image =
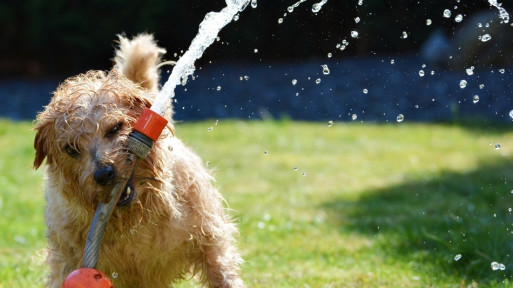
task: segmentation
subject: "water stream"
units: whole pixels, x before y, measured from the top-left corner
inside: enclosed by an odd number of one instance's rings
[[[206,14],[202,22],[200,23],[198,32],[188,49],[177,62],[171,74],[158,95],[151,109],[159,114],[163,115],[166,110],[171,109],[171,100],[174,96],[176,86],[180,84],[185,85],[189,76],[193,74],[195,70],[194,62],[202,56],[204,52],[216,39],[220,30],[238,16],[238,13],[242,12],[250,3],[253,8],[257,8],[257,0],[226,0],[227,6],[219,12],[210,12]],[[499,16],[502,20],[502,23],[509,23],[509,15],[497,0],[488,0],[489,4],[499,10]],[[317,13],[328,0],[322,0],[312,5],[312,12]],[[289,14],[302,3],[308,0],[300,0],[288,7]],[[357,5],[362,5],[364,0],[359,0]]]
[[[508,23],[509,21],[509,15],[507,11],[500,5],[502,5],[501,3],[497,3],[497,0],[488,0],[489,4],[492,6],[496,7],[499,11],[499,17],[502,19],[503,23]]]
[[[200,23],[199,30],[188,49],[177,62],[171,74],[158,95],[151,109],[162,116],[166,110],[170,109],[171,104],[170,99],[174,97],[174,90],[177,85],[186,83],[188,76],[192,75],[195,69],[194,65],[195,61],[201,57],[206,49],[214,42],[221,29],[233,20],[236,15],[244,10],[250,2],[250,0],[226,0],[227,6],[219,12],[210,12],[206,14],[202,22]]]

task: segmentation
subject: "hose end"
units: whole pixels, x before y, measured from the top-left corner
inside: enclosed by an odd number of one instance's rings
[[[142,115],[138,119],[133,128],[133,132],[129,134],[128,140],[128,144],[129,150],[140,158],[144,160],[149,153],[154,143],[158,138],[167,124],[168,122],[165,118],[150,109],[144,108]]]

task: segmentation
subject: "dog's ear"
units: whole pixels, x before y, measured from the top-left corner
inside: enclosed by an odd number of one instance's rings
[[[49,137],[50,126],[50,122],[38,122],[34,128],[37,132],[34,141],[35,154],[35,158],[33,164],[33,169],[38,169],[41,165],[48,154],[48,145],[47,141]]]

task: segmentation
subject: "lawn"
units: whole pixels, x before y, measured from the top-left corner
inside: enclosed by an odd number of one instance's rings
[[[513,287],[512,233],[513,229],[513,133],[508,126],[487,126],[399,123],[388,124],[350,123],[310,123],[287,121],[252,122],[220,120],[178,124],[176,134],[196,150],[215,174],[219,186],[240,226],[239,246],[245,259],[244,277],[248,287]],[[43,218],[44,198],[41,189],[41,171],[31,171],[33,133],[29,122],[0,121],[0,253],[0,287],[42,287],[45,272],[44,257],[45,246]],[[496,270],[492,270],[492,262],[505,265]],[[192,283],[183,283],[178,287],[193,287]]]

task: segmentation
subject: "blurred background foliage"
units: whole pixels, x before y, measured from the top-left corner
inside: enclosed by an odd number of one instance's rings
[[[94,68],[109,69],[116,34],[124,33],[128,36],[143,32],[154,33],[161,46],[168,50],[167,59],[175,59],[174,55],[186,50],[197,31],[199,24],[207,12],[221,10],[226,2],[217,0],[134,0],[130,1],[116,0],[92,0],[88,1],[68,0],[2,0],[0,4],[0,76],[21,76],[68,75]],[[457,25],[453,19],[442,18],[443,9],[457,9],[457,13],[467,16],[479,10],[497,9],[491,7],[486,0],[475,1],[441,0],[416,1],[406,0],[363,0],[363,5],[358,5],[358,0],[346,1],[331,0],[316,14],[311,12],[311,7],[317,0],[304,2],[291,13],[287,13],[287,7],[297,2],[288,0],[258,0],[258,8],[248,7],[237,22],[231,23],[229,29],[224,29],[220,35],[221,45],[214,45],[206,52],[214,57],[203,57],[202,61],[216,60],[237,61],[244,60],[287,61],[291,60],[300,61],[324,56],[335,49],[335,45],[345,39],[351,43],[343,53],[334,53],[334,57],[370,56],[374,54],[403,53],[415,53],[431,33],[440,28],[450,36],[455,34]],[[349,36],[351,30],[357,30],[360,36],[356,42]],[[408,40],[401,39],[402,30],[408,32]],[[434,23],[428,27],[425,22],[429,17]],[[361,17],[360,23],[355,23],[355,17]],[[283,18],[283,24],[278,23],[278,18]]]

